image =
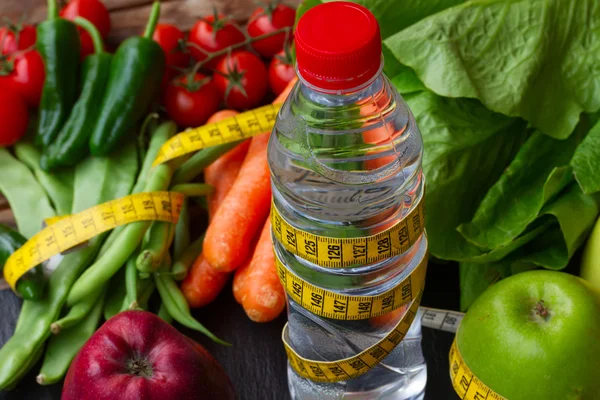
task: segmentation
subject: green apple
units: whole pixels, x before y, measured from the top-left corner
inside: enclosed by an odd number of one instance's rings
[[[518,274],[503,280],[492,286],[474,302],[461,323],[457,335],[457,346],[467,365],[476,376],[495,392],[510,400],[600,400],[600,296],[581,278],[561,272],[538,270]]]
[[[585,247],[582,257],[581,271],[580,273],[581,277],[587,281],[600,293],[600,219],[598,219]]]

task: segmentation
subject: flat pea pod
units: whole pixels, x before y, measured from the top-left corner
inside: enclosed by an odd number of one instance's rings
[[[204,334],[215,342],[223,345],[230,346],[230,344],[218,338],[207,329],[191,315],[187,302],[183,294],[175,282],[168,270],[161,269],[153,274],[156,285],[162,301],[168,312],[173,318],[177,322],[191,329],[195,330]]]
[[[0,192],[5,196],[9,203],[17,224],[18,230],[24,237],[29,238],[40,231],[44,219],[55,216],[56,214],[45,192],[27,166],[13,157],[6,148],[0,148]]]
[[[179,219],[176,225],[175,230],[173,248],[173,259],[178,259],[185,249],[189,246],[190,242],[190,217],[187,198],[183,203]]]
[[[242,142],[242,140],[234,142],[226,143],[203,149],[193,155],[180,166],[175,172],[173,179],[173,185],[176,185],[189,182],[199,175],[209,165],[221,156]]]
[[[56,335],[60,334],[63,330],[68,329],[78,324],[91,312],[98,300],[103,295],[105,288],[102,288],[93,293],[90,293],[87,298],[71,307],[65,316],[52,323],[50,329],[52,333]]]
[[[141,119],[158,92],[165,68],[166,61],[164,53],[161,48],[152,38],[158,19],[160,11],[160,2],[154,2],[144,35],[131,37],[122,42],[115,53],[106,87],[106,91],[99,108],[99,117],[90,138],[89,145],[90,150],[93,155],[104,155],[109,153],[117,146],[119,142]]]
[[[183,252],[180,257],[175,260],[172,267],[172,274],[175,280],[179,281],[184,279],[187,275],[189,269],[198,256],[201,252],[203,246],[204,236],[201,236],[189,245]]]
[[[101,101],[105,91],[113,56],[109,53],[105,52],[100,34],[93,24],[87,20],[76,16],[75,23],[85,29],[91,38],[94,45],[95,52],[85,58],[82,64],[81,93],[66,121],[56,138],[47,148],[41,160],[41,167],[45,170],[51,170],[56,168],[77,165],[88,153],[88,146],[89,138],[98,118],[99,110],[98,105]]]
[[[49,277],[46,296],[38,301],[24,300],[14,334],[4,345],[0,350],[0,390],[10,389],[26,374],[32,366],[30,360],[43,346],[46,339],[51,335],[50,328],[51,323],[57,319],[72,285],[81,273],[95,257],[103,235],[90,240],[90,246],[65,255],[58,267]]]
[[[41,265],[37,265],[18,280],[16,286],[16,292],[25,299],[30,300],[39,300],[43,298],[46,279],[43,269]],[[4,266],[10,255],[25,244],[27,240],[19,233],[6,225],[0,224],[0,275]]]
[[[138,221],[126,225],[114,242],[105,252],[105,253],[96,260],[94,264],[85,271],[73,286],[67,300],[67,305],[72,305],[84,298],[89,291],[91,291],[107,282],[128,260],[141,242],[147,230],[152,223],[149,221]],[[172,170],[170,164],[161,164],[152,170],[152,173],[145,187],[145,191],[150,192],[168,189],[172,175]],[[168,124],[173,131],[177,128],[171,121],[164,124]]]
[[[58,215],[65,215],[71,212],[73,196],[73,189],[72,185],[73,177],[73,170],[66,170],[56,171],[51,174],[40,168],[42,156],[38,150],[30,143],[21,141],[14,145],[14,151],[17,158],[29,167],[33,172],[39,183],[43,188],[52,202]],[[71,181],[71,185],[66,184],[67,181]]]
[[[36,47],[44,61],[45,73],[45,79],[40,102],[38,129],[36,135],[36,144],[46,147],[55,139],[67,119],[78,96],[80,44],[79,34],[76,25],[72,22],[58,16],[56,0],[48,0],[48,18],[37,26],[37,32]]]
[[[46,348],[46,352],[44,358],[40,371],[35,380],[41,385],[47,385],[56,383],[63,379],[67,372],[70,364],[79,351],[96,330],[100,322],[106,290],[102,290],[100,294],[95,300],[92,307],[87,315],[76,325],[64,330],[58,335],[51,337]]]

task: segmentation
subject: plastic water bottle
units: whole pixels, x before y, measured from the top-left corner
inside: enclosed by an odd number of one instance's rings
[[[422,171],[422,139],[413,117],[405,102],[382,72],[381,40],[377,21],[367,9],[359,5],[345,2],[330,2],[311,9],[300,19],[295,35],[299,81],[280,111],[269,143],[269,154],[274,202],[283,218],[296,228],[318,235],[334,237],[362,237],[376,234],[394,225],[414,208],[424,194]],[[419,399],[423,397],[426,380],[426,365],[422,354],[420,316],[417,315],[405,339],[377,366],[361,376],[343,382],[319,383],[302,377],[288,366],[289,389],[293,399]],[[400,308],[375,324],[373,320],[343,321],[320,317],[303,308],[288,296],[289,343],[300,356],[313,360],[334,361],[353,356],[380,340],[395,326],[406,310]],[[380,294],[405,278],[427,255],[427,237],[423,234],[406,253],[374,263],[339,269],[327,269],[297,257],[274,240],[276,253],[287,269],[311,284],[342,294],[374,296]]]

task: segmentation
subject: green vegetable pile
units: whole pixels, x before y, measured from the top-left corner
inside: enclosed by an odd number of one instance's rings
[[[491,283],[516,273],[540,267],[556,270],[565,268],[573,254],[587,238],[600,211],[600,61],[600,4],[594,0],[480,0],[464,2],[457,0],[361,0],[356,2],[368,7],[380,21],[385,60],[385,71],[411,108],[423,136],[425,151],[423,165],[426,183],[427,227],[431,254],[437,259],[460,262],[461,308],[466,309]],[[322,0],[307,0],[299,8],[297,18]]]

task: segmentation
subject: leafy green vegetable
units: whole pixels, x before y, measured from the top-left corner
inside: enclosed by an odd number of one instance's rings
[[[591,130],[577,149],[571,161],[575,177],[584,192],[588,194],[600,191],[600,122],[598,122]]]
[[[572,181],[572,171],[568,164],[579,141],[576,135],[572,135],[569,139],[561,141],[536,132],[525,143],[497,182],[492,186],[479,206],[471,222],[463,224],[457,228],[467,240],[475,245],[485,249],[493,249],[506,244],[522,233],[530,223],[535,220],[544,205]]]
[[[586,195],[577,184],[573,183],[554,201],[546,206],[541,213],[541,217],[553,222],[553,227],[517,251],[514,258],[524,262],[532,263],[545,268],[554,269],[564,269],[574,252],[581,246],[593,227],[600,211],[600,195]]]
[[[427,91],[404,96],[415,117],[422,134],[425,148],[423,166],[426,182],[427,227],[431,252],[436,258],[460,260],[481,255],[482,251],[469,244],[455,228],[462,223],[470,221],[475,210],[488,190],[501,175],[506,166],[514,156],[525,137],[525,125],[522,121],[491,112],[476,100],[444,98]]]
[[[567,138],[575,127],[582,111],[594,112],[600,109],[600,74],[594,72],[600,64],[600,6],[596,0],[563,1],[559,0],[475,0],[450,8],[426,18],[386,39],[384,43],[399,62],[413,68],[425,86],[441,96],[477,98],[491,110],[510,116],[520,116],[545,133],[557,138]]]

